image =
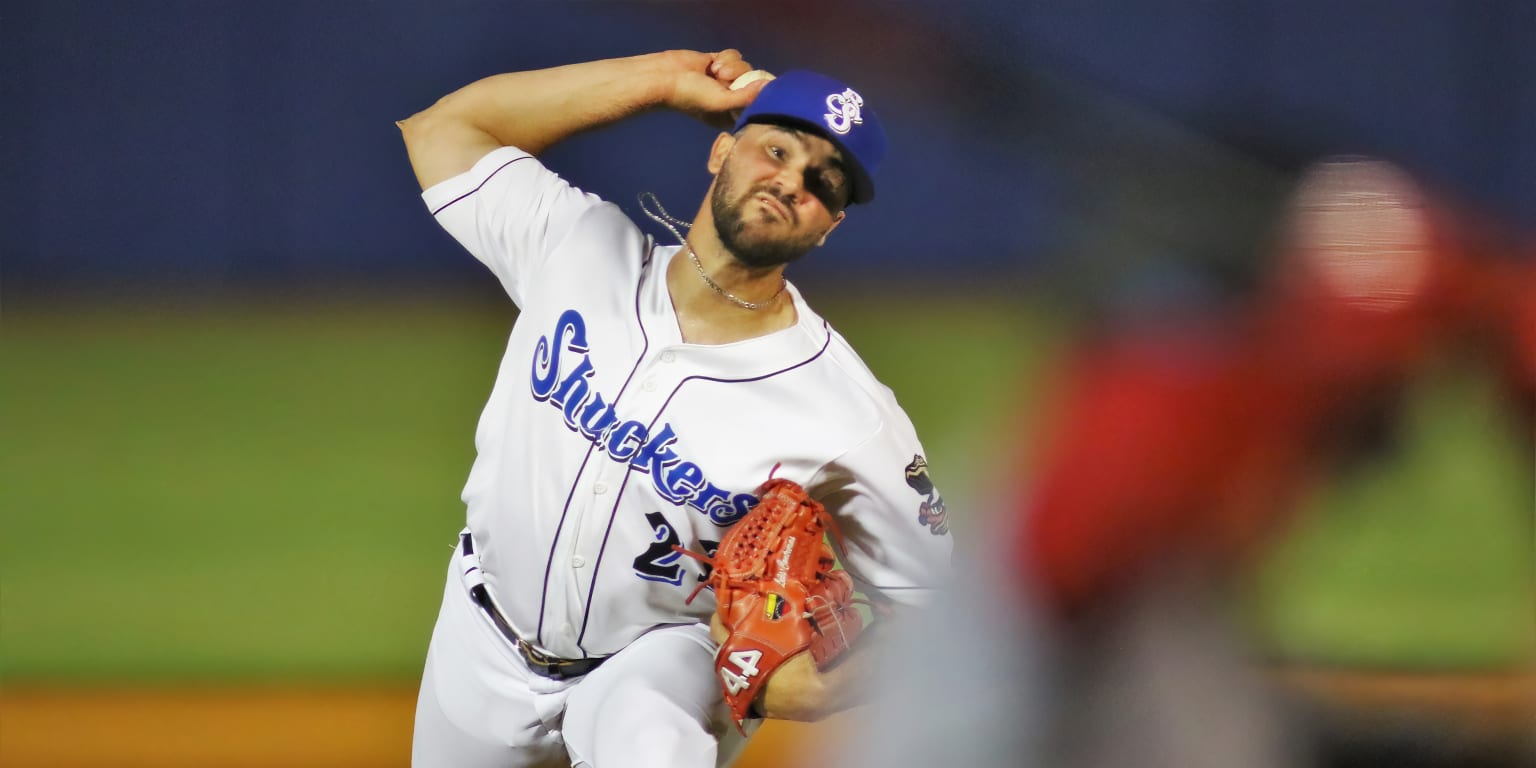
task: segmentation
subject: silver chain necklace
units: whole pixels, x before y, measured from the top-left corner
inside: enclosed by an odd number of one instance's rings
[[[781,276],[781,283],[777,291],[770,297],[760,302],[746,301],[727,291],[708,275],[696,253],[676,227],[691,228],[692,224],[673,217],[665,209],[653,193],[646,192],[639,194],[639,203],[642,211],[650,218],[668,229],[685,249],[703,281],[718,294],[737,306],[750,311],[755,311],[774,302],[784,291],[787,285],[787,280]],[[650,210],[653,205],[656,211]]]

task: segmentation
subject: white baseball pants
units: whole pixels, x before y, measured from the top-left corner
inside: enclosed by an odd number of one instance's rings
[[[417,705],[412,752],[412,768],[528,768],[547,766],[580,766],[586,768],[707,768],[726,765],[744,748],[746,740],[731,722],[713,668],[714,647],[707,625],[683,625],[650,631],[583,677],[561,681],[536,675],[469,594],[456,554],[450,563],[444,597],[427,656]],[[748,721],[749,735],[757,724]]]

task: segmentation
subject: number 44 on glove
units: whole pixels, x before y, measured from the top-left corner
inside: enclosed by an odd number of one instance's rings
[[[833,570],[836,557],[824,537],[828,530],[840,540],[840,534],[827,511],[799,485],[787,479],[770,479],[755,491],[760,500],[723,538],[713,559],[682,549],[676,550],[712,565],[711,576],[699,587],[713,586],[717,597],[717,617],[730,634],[716,653],[715,668],[733,717],[739,728],[770,675],[789,658],[808,649],[818,669],[825,669],[851,646],[863,630],[863,620],[854,605],[867,602],[854,597],[853,582],[845,570]]]

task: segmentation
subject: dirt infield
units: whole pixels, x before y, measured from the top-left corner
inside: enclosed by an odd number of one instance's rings
[[[180,690],[172,691],[11,689],[0,692],[0,764],[12,768],[310,768],[384,768],[407,765],[415,689],[391,688],[348,690]],[[1399,712],[1448,719],[1494,734],[1528,732],[1536,723],[1536,674],[1464,675],[1414,675],[1336,670],[1289,670],[1276,677],[1296,691],[1345,709],[1366,712]],[[830,736],[841,728],[840,717],[817,725],[768,723],[736,765],[746,768],[777,768],[828,764]]]
[[[13,768],[385,768],[408,766],[415,689],[381,688],[346,691],[241,690],[107,691],[6,689],[0,696],[0,765]],[[828,764],[820,752],[839,725],[837,718],[813,726],[774,722],[765,726],[736,765],[749,768]]]
[[[1536,735],[1536,669],[1503,674],[1426,674],[1340,669],[1294,669],[1277,671],[1275,677],[1288,688],[1346,715],[1363,716],[1391,716],[1400,718],[1430,720],[1449,726],[1458,732],[1494,739]]]

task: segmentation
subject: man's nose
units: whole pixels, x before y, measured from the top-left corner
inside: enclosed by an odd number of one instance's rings
[[[779,172],[774,178],[772,188],[776,196],[791,203],[797,200],[804,187],[803,172],[798,169],[786,167]]]

